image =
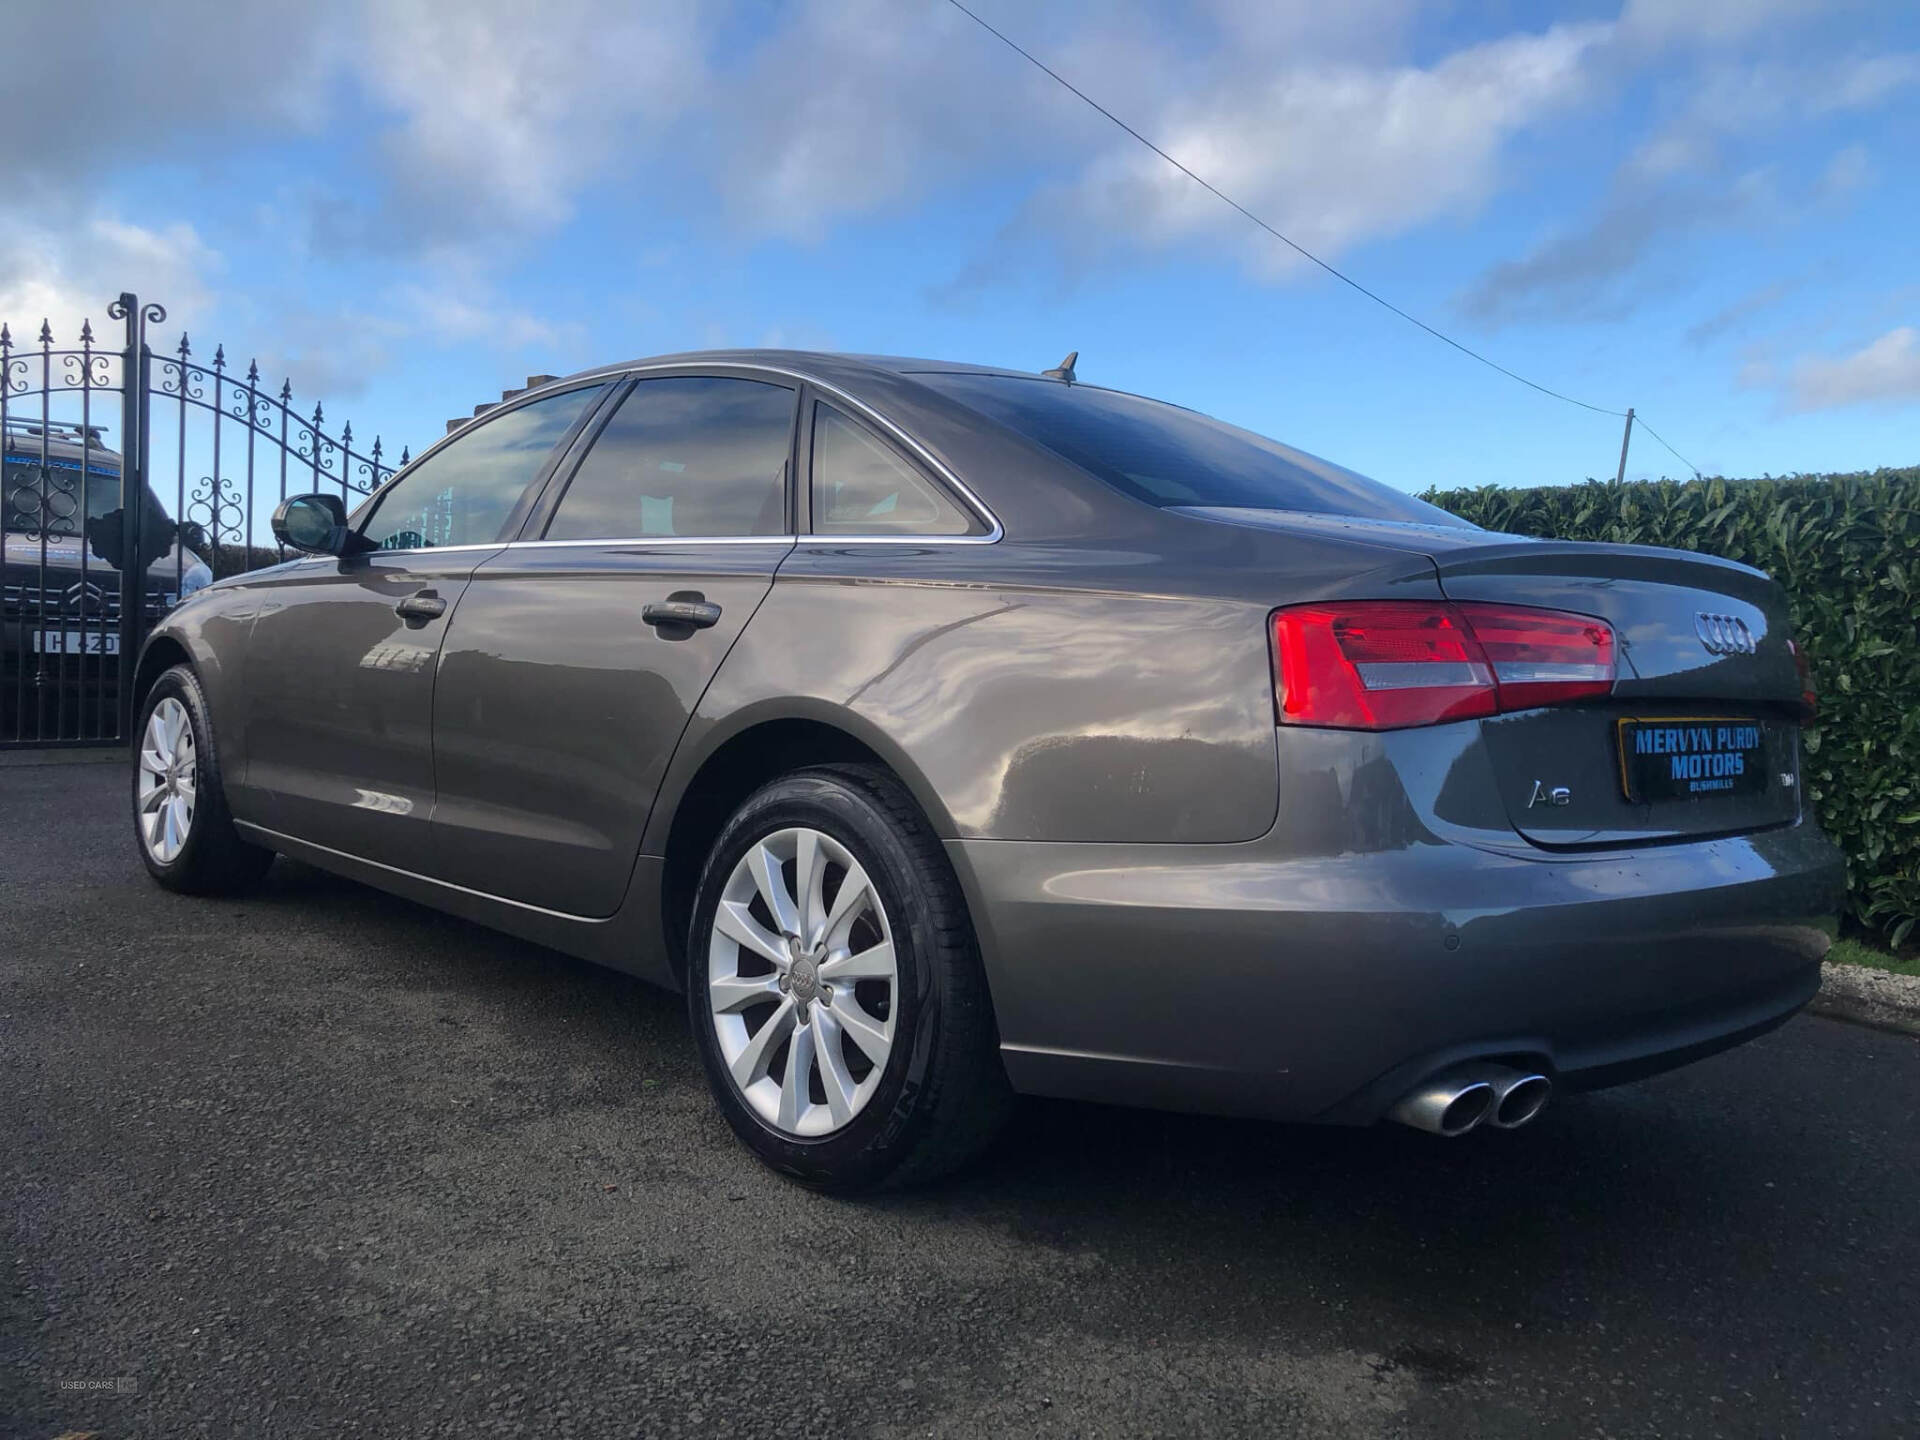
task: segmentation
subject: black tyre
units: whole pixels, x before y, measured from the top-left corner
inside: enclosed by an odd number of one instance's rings
[[[132,743],[132,808],[137,847],[148,870],[161,885],[177,891],[200,894],[231,893],[258,883],[273,861],[273,852],[240,839],[227,806],[216,744],[204,695],[192,670],[182,664],[165,671],[146,694],[137,713]]]
[[[1003,1121],[1009,1100],[986,983],[961,892],[946,855],[905,790],[887,772],[860,765],[803,770],[770,783],[748,799],[719,835],[706,862],[689,934],[687,988],[691,1021],[710,1087],[734,1132],[765,1162],[810,1186],[841,1191],[923,1182],[965,1164],[987,1146]]]

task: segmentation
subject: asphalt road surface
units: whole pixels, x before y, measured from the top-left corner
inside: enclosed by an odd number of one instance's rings
[[[757,1167],[708,1104],[676,997],[283,861],[259,895],[238,902],[179,899],[149,884],[132,850],[118,765],[0,768],[0,1261],[0,1431],[9,1436],[326,1436],[728,1434],[906,1435],[1900,1435],[1920,1432],[1920,1040],[1803,1017],[1773,1036],[1675,1075],[1557,1105],[1531,1130],[1445,1142],[1392,1126],[1364,1132],[1273,1127],[1031,1102],[985,1165],[939,1189],[854,1202],[817,1197]]]

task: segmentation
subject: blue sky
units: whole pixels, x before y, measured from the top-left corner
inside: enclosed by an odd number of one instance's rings
[[[1404,486],[1562,482],[1613,472],[1620,422],[1547,400],[1467,360],[1303,264],[938,0],[829,3],[355,3],[246,7],[180,2],[36,6],[9,17],[9,68],[8,225],[0,238],[0,314],[19,336],[48,314],[63,337],[123,287],[162,302],[204,355],[216,341],[398,448],[529,374],[681,349],[753,344],[904,353],[1041,368],[1078,348],[1082,379],[1179,400]],[[1920,12],[1910,5],[1687,0],[1624,4],[1205,3],[975,4],[979,12],[1248,207],[1401,306],[1530,377],[1610,409],[1632,405],[1701,470],[1742,475],[1920,463]],[[1671,454],[1636,436],[1629,474],[1685,473]]]

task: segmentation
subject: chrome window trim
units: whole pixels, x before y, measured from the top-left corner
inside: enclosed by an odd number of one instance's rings
[[[936,545],[988,543],[988,536],[948,536],[901,534],[883,535],[843,535],[816,533],[803,535],[788,534],[761,536],[634,536],[555,540],[540,539],[505,542],[499,547],[458,547],[463,548],[500,548],[509,549],[603,547],[626,546],[649,547],[677,547],[711,545],[877,545],[884,544],[923,548]],[[419,552],[399,551],[386,553],[428,553],[424,550]]]
[[[381,556],[435,555],[469,551],[496,551],[507,542],[496,541],[448,546],[425,546],[406,548],[379,547],[372,549],[357,551],[350,555],[335,555],[325,552],[297,552],[289,555],[287,559],[255,571],[239,572],[239,576],[229,578],[262,574],[269,570],[280,570],[287,566],[324,563],[337,566],[345,562],[363,560]]]
[[[383,546],[359,552],[355,555],[345,558],[358,558],[362,555],[371,557],[383,554],[412,554],[433,553],[440,554],[466,551],[499,549],[503,541],[469,543],[448,546],[388,547]]]
[[[637,536],[573,539],[538,539],[506,542],[505,549],[604,547],[625,546],[764,545],[785,545],[791,547],[799,537],[792,534],[759,536]]]
[[[996,543],[1004,534],[997,529],[988,535],[974,536],[961,536],[903,533],[888,534],[846,535],[824,532],[817,532],[797,537],[802,545],[836,546],[841,545],[896,545],[921,548],[938,545],[974,545]]]

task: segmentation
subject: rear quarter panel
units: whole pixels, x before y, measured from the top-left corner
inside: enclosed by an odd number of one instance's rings
[[[682,745],[669,791],[684,785],[699,761],[751,719],[793,712],[839,724],[893,762],[918,793],[935,827],[948,838],[1099,842],[1225,843],[1252,839],[1272,828],[1280,800],[1267,620],[1285,571],[1194,563],[1194,557],[1070,544],[837,544],[803,539],[704,698]],[[657,812],[645,846],[653,854],[665,843],[668,805]]]

